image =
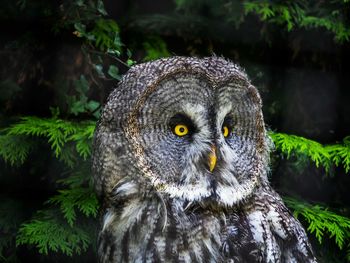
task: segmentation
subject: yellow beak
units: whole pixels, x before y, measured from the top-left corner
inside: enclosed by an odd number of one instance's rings
[[[209,155],[208,161],[209,167],[210,172],[212,172],[214,169],[216,165],[217,159],[216,152],[216,148],[213,144],[211,147],[211,151]]]

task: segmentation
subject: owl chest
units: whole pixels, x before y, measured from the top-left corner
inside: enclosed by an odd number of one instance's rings
[[[152,204],[134,203],[124,208],[122,213],[113,216],[109,215],[114,218],[105,217],[104,231],[101,232],[100,238],[99,255],[102,255],[101,262],[231,262],[230,259],[237,259],[233,262],[257,262],[257,255],[259,251],[256,246],[252,236],[247,229],[249,228],[240,222],[243,218],[239,217],[230,220],[223,214],[207,212],[203,213],[194,212],[186,213],[176,205],[172,206],[167,206],[157,203]],[[110,222],[106,225],[107,219]]]

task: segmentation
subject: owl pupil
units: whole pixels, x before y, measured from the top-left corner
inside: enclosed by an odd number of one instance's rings
[[[182,134],[185,130],[182,126],[179,130]]]

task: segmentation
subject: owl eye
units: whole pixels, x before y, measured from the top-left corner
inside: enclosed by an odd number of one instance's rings
[[[179,136],[181,137],[187,135],[189,131],[188,127],[184,124],[177,124],[174,128],[174,133]]]
[[[232,117],[233,116],[226,116],[226,117],[223,123],[222,129],[222,133],[225,138],[229,137],[232,133],[234,129],[235,123],[234,125],[234,121]]]
[[[186,135],[190,135],[196,132],[196,128],[191,119],[187,116],[183,114],[179,113],[180,114],[177,114],[170,119],[169,125],[172,132],[179,137],[182,137]]]
[[[228,136],[230,132],[230,128],[229,130],[228,125],[227,127],[226,125],[222,127],[222,131],[223,135],[225,138],[228,137]]]

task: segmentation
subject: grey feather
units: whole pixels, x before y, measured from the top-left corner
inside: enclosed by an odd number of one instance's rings
[[[131,68],[108,98],[96,130],[94,142],[93,169],[95,188],[103,203],[103,215],[98,244],[99,262],[316,262],[305,232],[301,225],[290,213],[277,193],[271,189],[267,178],[269,161],[270,143],[266,134],[259,93],[249,80],[243,69],[231,62],[220,57],[196,58],[174,57],[137,65]],[[173,124],[186,124],[190,133],[183,136],[175,134]],[[212,171],[208,167],[208,158],[214,148],[217,158],[217,163]],[[228,127],[228,136],[223,136],[223,126]]]

